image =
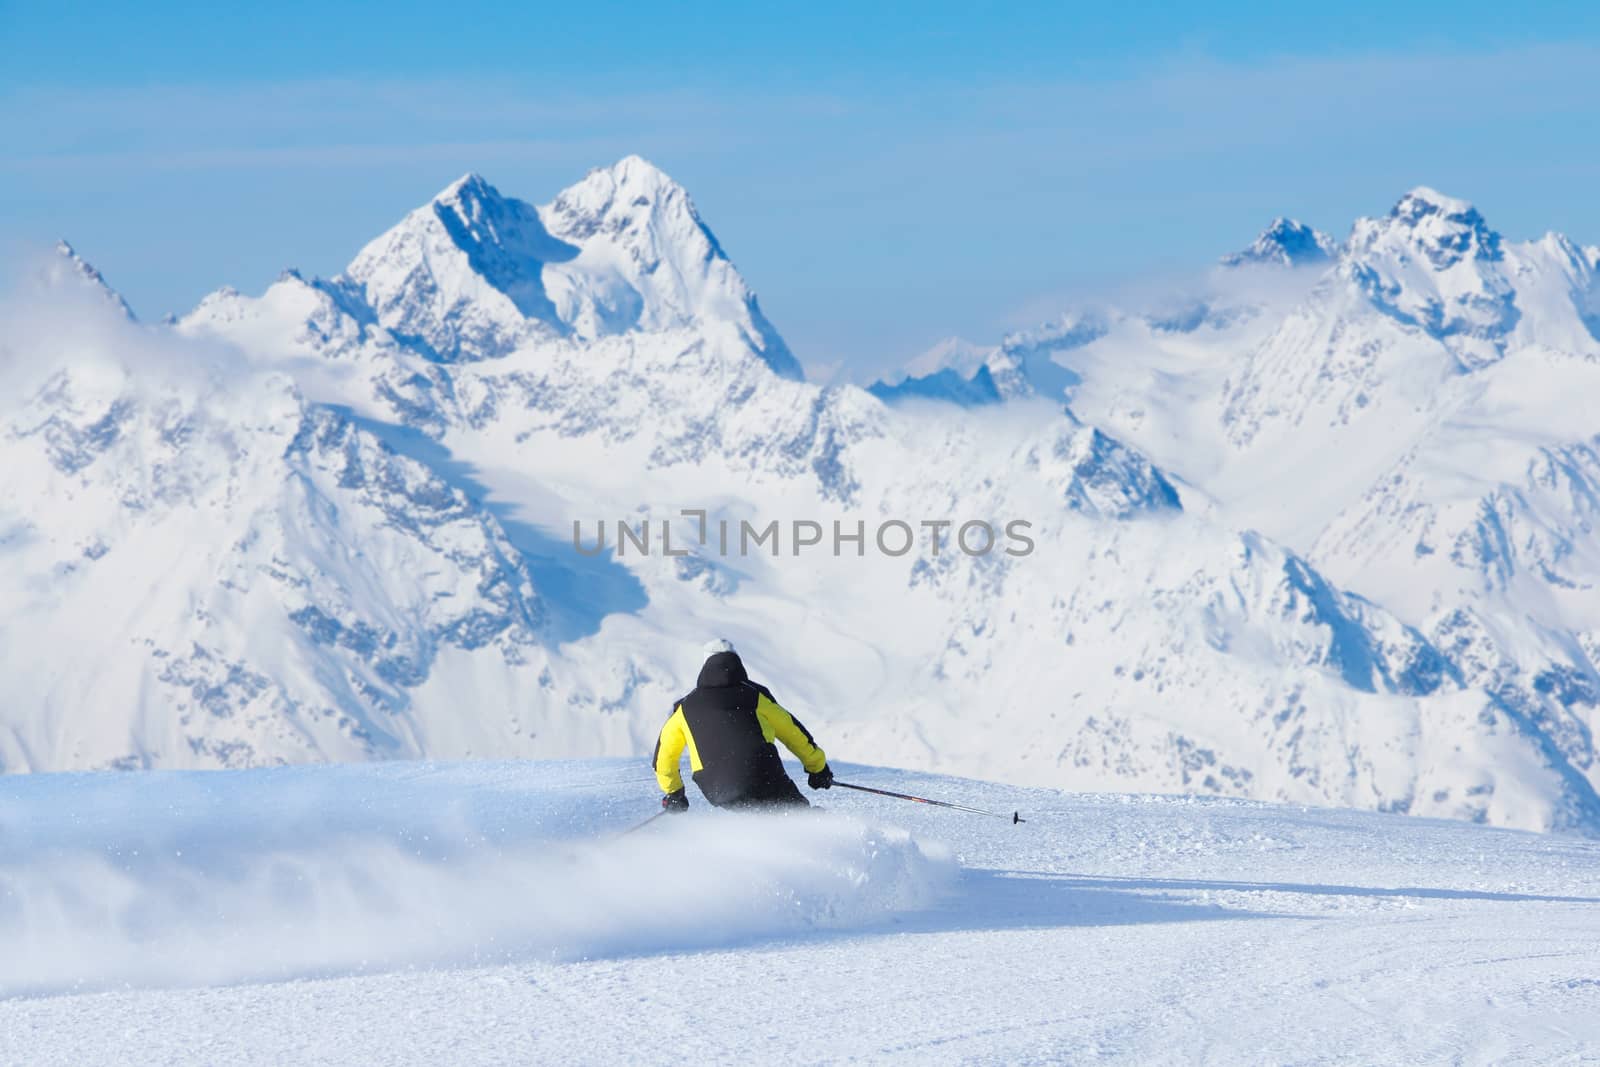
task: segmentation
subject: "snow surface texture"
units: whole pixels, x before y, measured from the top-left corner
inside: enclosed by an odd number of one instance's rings
[[[642,754],[695,672],[704,639],[726,634],[834,755],[1041,785],[1220,794],[1461,818],[1523,828],[1600,830],[1595,511],[1600,427],[1580,397],[1600,372],[1594,252],[1553,237],[1524,246],[1501,240],[1470,206],[1420,189],[1340,243],[1284,221],[1191,294],[1145,308],[1088,307],[989,349],[951,343],[909,371],[924,384],[884,401],[863,389],[809,385],[680,186],[631,157],[534,208],[469,175],[366,247],[339,278],[287,274],[258,298],[221,290],[171,327],[134,323],[94,270],[63,249],[41,291],[11,302],[0,357],[0,587],[11,607],[0,627],[0,769],[235,767],[326,760]],[[1022,558],[919,546],[910,556],[783,554],[663,556],[658,525],[688,507],[728,521],[842,523],[1029,520],[1036,551]],[[574,520],[586,529],[653,519],[656,553],[582,557],[570,547]],[[673,541],[689,545],[694,520],[678,520]]]
[[[0,1063],[628,1063],[682,1053],[702,1062],[1500,1064],[1582,1063],[1600,1043],[1600,846],[1584,839],[1425,820],[1214,799],[1070,794],[843,766],[840,777],[1008,812],[1021,805],[1023,825],[832,790],[824,814],[733,816],[701,806],[616,838],[653,807],[653,789],[638,760],[554,764],[387,765],[188,774],[14,776],[0,782]]]

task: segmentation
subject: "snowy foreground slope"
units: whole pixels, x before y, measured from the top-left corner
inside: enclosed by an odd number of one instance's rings
[[[374,1064],[695,1061],[713,1062],[1274,1063],[1574,1063],[1592,1061],[1600,1036],[1600,844],[1434,820],[1213,799],[1074,794],[842,765],[841,777],[1024,814],[1023,825],[835,791],[821,796],[827,814],[732,816],[701,807],[621,839],[611,836],[651,810],[654,790],[640,762],[393,764],[232,772],[10,776],[0,789],[0,1064],[361,1062]]]
[[[1449,817],[1519,828],[1600,831],[1594,583],[1600,581],[1585,413],[1560,401],[1592,383],[1594,254],[1558,240],[1513,247],[1464,206],[1421,190],[1341,243],[1284,221],[1220,270],[1213,295],[1162,309],[1101,309],[989,348],[947,345],[896,388],[822,387],[800,380],[798,365],[684,189],[633,156],[534,206],[469,175],[401,219],[330,279],[288,272],[259,296],[221,289],[174,323],[141,324],[93,268],[64,246],[43,287],[6,303],[0,353],[0,630],[0,770],[215,768],[326,761],[620,755],[645,753],[710,635],[728,636],[836,757],[1060,788],[1204,793]],[[1028,552],[1009,536],[969,554],[955,533],[970,522],[1026,529]],[[1527,384],[1512,423],[1490,382]],[[777,534],[770,547],[737,544],[743,522]],[[1412,412],[1419,398],[1469,397],[1483,403]],[[1497,442],[1509,464],[1457,472]],[[619,523],[649,539],[650,553],[618,549]],[[1524,437],[1534,424],[1554,435],[1536,449]],[[892,552],[897,522],[916,542]]]

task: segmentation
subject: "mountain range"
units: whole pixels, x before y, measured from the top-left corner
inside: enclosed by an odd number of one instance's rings
[[[1600,415],[1583,399],[1600,385],[1600,252],[1558,236],[1508,242],[1469,204],[1420,187],[1340,240],[1284,218],[1183,289],[1137,305],[1089,304],[987,346],[952,342],[874,387],[812,385],[682,187],[633,156],[534,207],[469,174],[370,243],[332,279],[287,272],[260,296],[220,289],[173,323],[141,324],[96,271],[63,245],[29,295],[10,301],[0,381],[0,583],[10,606],[0,626],[0,769],[246,766],[324,760],[644,754],[707,640],[726,635],[834,757],[1064,788],[1202,792],[1600,833],[1599,715]],[[671,527],[684,555],[577,551],[605,526]],[[739,554],[692,535],[697,522],[780,526],[780,549]],[[968,552],[951,539],[963,524],[1027,522],[1031,552]],[[900,522],[917,533],[913,551],[892,554],[872,534]],[[815,523],[824,546],[802,552],[795,523]]]

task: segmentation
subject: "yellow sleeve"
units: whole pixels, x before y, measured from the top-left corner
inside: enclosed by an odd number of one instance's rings
[[[757,713],[766,734],[780,741],[801,760],[802,765],[809,774],[818,771],[827,763],[825,753],[815,743],[809,731],[792,715],[763,692],[758,698]]]
[[[664,793],[674,793],[684,788],[680,768],[681,758],[688,739],[687,725],[680,705],[675,710],[664,725],[659,736],[653,760],[654,769],[658,783]]]

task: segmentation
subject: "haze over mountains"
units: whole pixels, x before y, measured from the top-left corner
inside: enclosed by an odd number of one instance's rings
[[[1341,241],[1281,218],[1192,289],[1145,307],[1087,306],[992,346],[954,346],[874,390],[811,384],[681,186],[633,156],[534,207],[468,175],[373,241],[334,279],[287,274],[259,297],[220,290],[172,325],[139,325],[91,267],[63,248],[42,297],[11,303],[0,451],[0,585],[11,607],[0,626],[0,768],[183,767],[408,757],[623,755],[645,752],[708,636],[726,634],[835,757],[1067,788],[1206,792],[1474,819],[1518,827],[1600,830],[1593,732],[1600,716],[1600,545],[1594,526],[1600,503],[1600,252],[1558,237],[1508,242],[1467,203],[1419,188]],[[693,540],[686,507],[737,523],[806,520],[869,532],[862,551],[732,555]],[[584,556],[572,550],[572,525],[674,521],[691,555]],[[921,521],[1030,521],[1036,550],[1024,556],[932,549]],[[893,519],[924,532],[916,551],[890,556],[870,536]]]

